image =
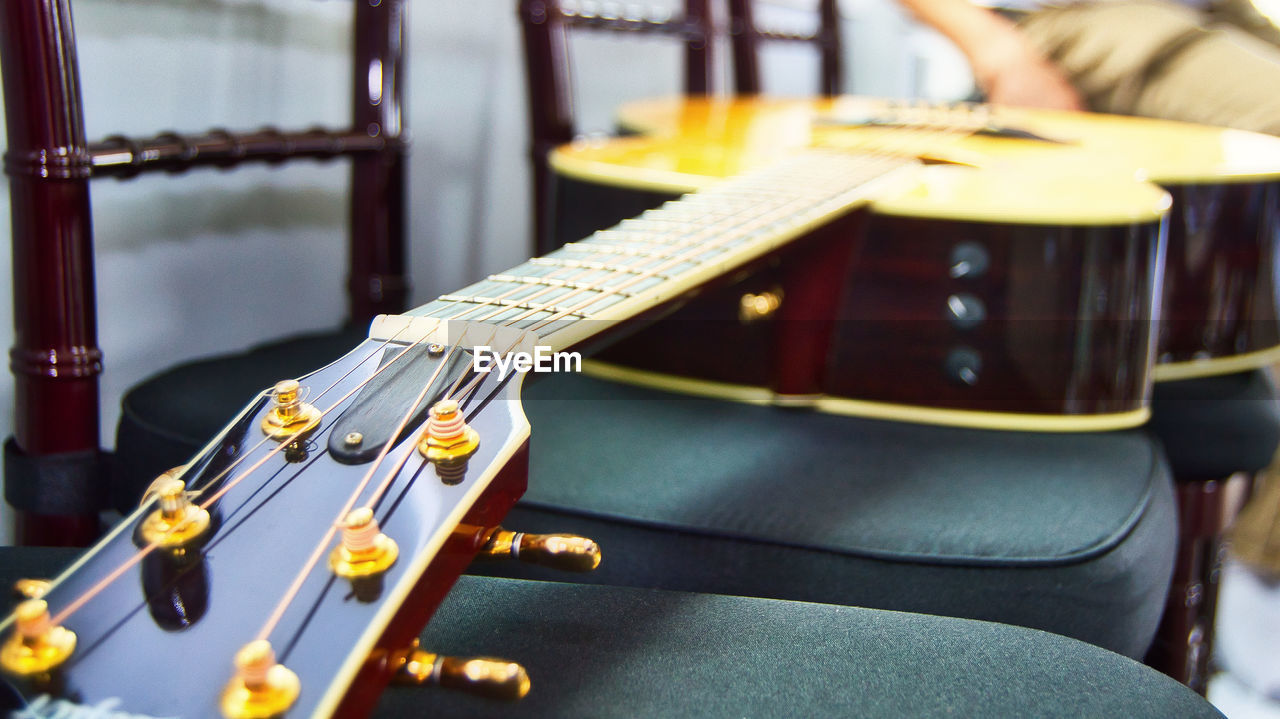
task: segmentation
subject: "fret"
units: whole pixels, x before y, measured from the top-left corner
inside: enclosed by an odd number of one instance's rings
[[[528,264],[600,270],[633,274],[647,274],[642,269],[630,266],[583,260],[578,260],[556,257],[553,252],[550,256],[529,259]],[[671,279],[670,275],[660,274],[655,274],[651,275],[665,281]]]
[[[732,179],[696,194],[687,195],[525,263],[414,310],[412,314],[519,327],[536,333],[559,347],[567,347],[597,333],[601,329],[685,291],[786,242],[808,224],[839,213],[859,202],[868,193],[865,184],[911,162],[902,159],[859,157],[841,152],[809,151],[760,172]],[[579,325],[583,319],[596,319],[595,325]]]
[[[563,245],[562,249],[569,251],[575,251],[605,254],[613,254],[631,256],[654,257],[653,251],[643,251],[639,249],[603,242],[593,242],[574,242]],[[667,245],[659,245],[659,249],[665,249]]]
[[[664,261],[672,257],[671,251],[699,244],[705,238],[697,237],[690,241],[663,247],[669,252],[659,253],[642,253],[610,245],[587,243],[572,243],[573,247],[565,246],[568,250],[593,254],[616,255],[641,258],[643,262],[629,266],[642,270],[646,269],[645,264]],[[707,253],[713,255],[724,250],[717,248],[708,248]]]
[[[521,301],[479,296],[446,294],[441,296],[440,300],[457,303],[469,303],[481,306],[495,307],[509,309],[534,310],[555,315],[561,314],[578,319],[585,319],[589,316],[579,312],[568,310],[551,305],[530,303]]]
[[[505,274],[489,275],[488,280],[496,282],[515,283],[529,285],[543,285],[555,287],[565,287],[573,289],[595,290],[603,289],[598,283],[584,282],[578,282],[540,276],[532,276],[528,275],[520,276]],[[619,293],[622,297],[630,297],[631,293]]]

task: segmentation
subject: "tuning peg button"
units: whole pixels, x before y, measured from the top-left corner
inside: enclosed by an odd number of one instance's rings
[[[600,564],[602,557],[601,549],[595,541],[585,537],[569,534],[528,534],[497,528],[490,537],[488,542],[480,552],[480,556],[491,559],[514,559],[527,563],[550,567],[564,571],[587,572],[595,570]]]
[[[490,698],[514,701],[521,699],[528,694],[531,684],[527,671],[520,664],[502,659],[487,657],[452,657],[419,650],[416,639],[414,644],[398,658],[394,681],[400,684],[431,685],[462,691]]]
[[[40,599],[48,592],[52,585],[51,581],[47,579],[22,578],[17,580],[13,586],[13,593],[16,598],[21,599]]]

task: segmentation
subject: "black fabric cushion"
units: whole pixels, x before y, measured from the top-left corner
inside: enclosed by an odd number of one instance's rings
[[[193,361],[148,378],[125,394],[116,439],[117,464],[112,489],[112,504],[123,514],[135,507],[145,488],[161,473],[187,461],[215,435],[260,392],[274,385],[277,381],[311,372],[346,354],[368,336],[366,327],[299,336],[252,348],[242,353]]]
[[[507,526],[521,530],[578,532],[599,540],[606,556],[601,568],[581,581],[836,603],[1001,621],[1063,633],[1135,657],[1144,653],[1158,623],[1172,564],[1176,523],[1168,471],[1155,444],[1144,431],[1059,435],[979,431],[875,421],[683,397],[576,376],[559,375],[527,388],[525,406],[533,427],[530,488]],[[552,570],[502,563],[482,571],[526,578],[556,578]]]
[[[423,647],[443,653],[499,655],[525,663],[534,682],[530,696],[518,704],[505,704],[451,692],[412,687],[392,687],[383,696],[375,717],[613,717],[860,716],[1221,717],[1211,706],[1182,685],[1139,664],[1087,644],[1041,632],[990,623],[826,605],[645,590],[463,576],[422,636]],[[22,576],[53,576],[75,556],[69,551],[0,548],[0,581],[7,585]]]
[[[1153,395],[1151,429],[1163,442],[1175,479],[1188,481],[1221,479],[1237,472],[1255,472],[1270,464],[1280,442],[1280,415],[1273,385],[1263,369],[1242,373],[1170,382],[1157,382]]]

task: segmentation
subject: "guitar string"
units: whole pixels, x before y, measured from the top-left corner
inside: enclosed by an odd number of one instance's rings
[[[294,600],[313,569],[329,548],[331,542],[348,515],[409,422],[436,380],[449,363],[454,353],[461,345],[467,333],[467,327],[450,347],[389,438],[381,447],[377,456],[322,537],[279,602],[255,637],[260,640],[267,639]],[[412,452],[405,452],[406,459]]]
[[[602,289],[598,295],[590,297],[575,305],[562,309],[548,317],[536,322],[527,329],[535,331],[561,318],[580,313],[584,310],[607,296],[615,295],[638,283],[651,278],[666,269],[682,264],[707,251],[737,241],[740,237],[730,235],[720,241],[697,246],[684,253],[670,257],[666,262],[634,276],[618,285]],[[798,205],[805,206],[820,205],[834,200],[835,196],[823,196],[814,204],[810,198],[796,198],[769,212],[766,216],[793,214],[787,211]],[[527,318],[538,311],[545,311],[549,306],[535,309],[531,309],[511,320],[519,321]],[[584,290],[576,290],[556,298],[558,302],[580,293]],[[854,186],[837,194],[853,191],[858,186]]]
[[[463,339],[468,332],[464,330],[409,408],[389,440],[384,444],[372,466],[340,512],[336,521],[331,524],[299,573],[255,638],[267,639],[296,599],[307,579],[330,546],[342,523],[355,506],[357,501],[382,462],[395,444],[440,374],[446,367],[453,353],[462,346]],[[408,460],[417,453],[407,450],[387,473],[362,506],[372,509],[399,476]],[[462,393],[462,397],[487,376],[489,369],[477,375]],[[445,397],[452,399],[461,379],[467,376],[462,372]],[[520,342],[518,338],[501,353],[508,353]],[[492,341],[499,327],[495,327],[486,342]],[[423,456],[422,463],[428,461]]]
[[[372,509],[394,482],[409,458],[415,454],[414,452],[406,452],[396,465],[393,470],[387,473],[382,481],[366,501],[364,505]],[[488,368],[480,372],[458,392],[458,386],[466,376],[465,372],[461,373],[444,397],[457,400],[464,397],[484,380],[491,372],[493,368]],[[521,340],[517,338],[500,353],[504,355],[516,347]],[[496,327],[494,332],[487,341],[491,341],[496,332]],[[420,460],[425,463],[427,459],[423,455]]]
[[[954,134],[961,135],[972,134],[973,130],[959,128],[950,133],[936,129],[919,129],[911,127],[900,128],[896,127],[879,133],[882,137],[892,133],[899,139],[911,139],[922,134]],[[902,142],[899,147],[894,147],[890,144],[873,145],[870,151],[863,150],[861,154],[866,159],[876,160],[878,159],[900,157],[904,149],[909,149],[909,142]],[[493,304],[522,290],[528,288],[529,284],[520,284],[507,291],[468,308],[457,314],[441,319],[459,319],[486,306]],[[615,271],[592,286],[578,289],[570,294],[598,289],[608,279],[616,276],[634,274],[626,269]],[[547,309],[550,304],[532,308],[522,316],[506,321],[505,325],[509,326],[530,314]],[[552,286],[521,298],[523,303],[557,289]],[[482,322],[497,316],[512,308],[500,308],[488,314],[472,321]],[[691,241],[673,244],[665,243],[667,249],[688,245],[697,245],[697,239]],[[720,223],[748,210],[750,208],[743,208],[718,219]],[[704,234],[716,228],[714,225],[699,229],[695,234]],[[653,259],[661,256],[636,253],[642,260]],[[594,270],[585,267],[583,272],[572,274],[570,278],[580,276]],[[849,148],[839,147],[837,151],[847,152]],[[557,301],[564,299],[567,295],[556,297]],[[592,304],[603,296],[592,298]],[[583,244],[589,247],[589,237],[587,242]],[[686,196],[696,196],[696,192]],[[551,277],[554,272],[543,277]],[[687,233],[681,237],[689,237]]]
[[[729,232],[730,236],[714,243],[698,244],[696,239],[692,238],[673,246],[669,243],[663,243],[669,249],[687,244],[693,245],[690,251],[674,256],[669,255],[636,253],[642,262],[654,259],[666,259],[666,263],[638,274],[626,269],[622,269],[614,271],[589,286],[571,289],[568,293],[556,297],[556,302],[562,302],[565,298],[578,295],[588,291],[599,291],[600,293],[570,308],[565,309],[533,325],[530,331],[540,328],[561,317],[571,315],[596,303],[608,296],[614,295],[635,284],[659,274],[661,270],[680,264],[711,249],[716,249],[723,245],[741,238]],[[157,541],[150,544],[61,611],[52,620],[55,624],[59,624],[89,601],[89,600],[157,547]],[[276,447],[248,470],[240,475],[201,505],[204,509],[223,496],[247,476],[263,465],[292,441],[301,436],[303,432],[298,432]],[[407,350],[423,342],[421,337],[403,352],[381,368],[328,409],[321,413],[321,417],[335,409],[353,394],[396,361],[407,354]],[[483,303],[476,303],[462,312],[444,319],[451,319],[463,317],[485,306],[496,302],[523,289],[528,285],[520,285]],[[309,561],[308,566],[295,583],[298,586],[290,591],[295,595],[319,556],[327,546],[337,528],[336,524],[327,533],[317,554]],[[556,307],[552,302],[530,308],[513,318],[507,318],[501,326],[511,326],[541,311],[549,312]],[[368,482],[374,472],[389,450],[391,441],[383,449],[375,463],[340,516],[344,517]],[[379,487],[374,497],[379,497],[387,489],[411,453],[406,453],[405,457]],[[219,476],[209,480],[199,491],[203,491],[235,468],[245,458],[242,456]],[[318,395],[317,400],[326,394],[369,358],[368,356]],[[633,275],[632,279],[614,287],[606,287],[605,282],[611,278],[628,274]],[[782,214],[784,210],[796,204],[803,204],[806,198],[798,198],[789,201],[772,211],[772,214]],[[718,222],[694,235],[705,234],[714,229],[716,225],[740,213],[740,211],[719,218]],[[401,425],[392,439],[398,436],[422,398],[421,396],[411,407],[410,414]],[[423,396],[435,379],[447,363],[447,356],[422,392]],[[475,321],[483,321],[497,316],[512,308],[501,308]],[[487,372],[476,377],[466,388],[463,395],[484,379]],[[558,287],[552,286],[524,298],[526,302],[534,296],[539,296]],[[268,621],[269,627],[273,627],[283,613],[283,608]],[[394,337],[385,341],[371,352],[370,357],[393,341]],[[592,268],[582,268],[581,272],[573,273],[569,277],[577,277],[591,272]],[[463,373],[453,385],[450,394],[455,391],[465,375]],[[818,198],[818,203],[833,201],[833,196]],[[558,269],[541,277],[550,278],[561,270]],[[518,341],[503,351],[504,355],[512,350]],[[450,357],[458,346],[457,342],[449,350]],[[254,448],[260,447],[267,441],[264,437]],[[877,153],[864,153],[864,160],[868,156],[874,157]],[[267,628],[260,634],[264,637],[271,630]],[[623,262],[629,267],[634,267],[627,261]],[[735,229],[731,227],[725,230]]]
[[[682,235],[682,243],[665,243],[668,250],[690,247],[697,251],[690,255],[635,254],[641,263],[646,261],[677,258],[663,267],[679,264],[688,258],[740,238],[732,235],[717,243],[700,242],[702,235],[713,235],[718,224],[747,211],[745,208],[718,219],[717,225],[713,225],[707,228],[701,228],[692,235]],[[599,291],[607,287],[606,283],[613,278],[638,275],[639,270],[635,263],[623,259],[623,268],[611,271],[605,277],[597,279],[594,283],[577,288],[570,288],[569,292],[556,297],[555,302],[586,292]],[[536,313],[555,309],[555,304],[549,302],[527,308],[522,314],[502,320],[501,325],[510,327]],[[492,304],[501,297],[508,296],[522,289],[529,288],[529,284],[523,284],[495,298],[490,298],[446,319],[453,319],[465,316],[484,306]],[[469,321],[482,322],[494,318],[520,307],[501,307],[485,315]],[[560,288],[550,286],[521,298],[522,304]],[[622,291],[622,286],[591,298],[590,304],[594,304],[598,300]],[[658,271],[646,271],[636,281],[654,277]],[[580,276],[596,270],[585,268],[583,272],[571,276]],[[631,286],[632,282],[625,286]]]
[[[149,543],[60,610],[50,621],[55,625],[60,625],[158,547],[164,536],[176,528],[171,528],[160,537]],[[282,441],[263,457],[198,506],[206,509],[231,490],[304,433],[300,431]],[[380,368],[318,416],[322,418],[344,403],[349,398],[400,359],[408,355],[408,351],[422,342],[424,338],[419,338],[398,355]],[[196,492],[203,492],[229,474],[249,456],[272,438],[266,436],[217,475],[206,482]],[[404,332],[406,327],[384,341],[317,396],[317,400],[325,395],[357,369]]]
[[[572,307],[564,309],[534,324],[527,329],[535,331],[562,317],[576,314],[606,297],[617,294],[626,288],[660,273],[661,269],[676,265],[708,249],[712,249],[727,243],[723,242],[704,244],[692,243],[694,248],[701,251],[677,256],[658,268],[652,268],[639,276],[634,276],[622,285],[601,290],[604,281],[612,277],[634,273],[622,270],[615,272],[593,285],[572,290],[555,298],[557,303],[569,297],[587,292],[600,290],[601,294],[592,297]],[[878,147],[874,145],[871,151],[863,151],[857,156],[862,160],[900,159],[904,150],[909,149],[911,140],[925,133],[934,131],[895,128],[880,135],[894,134],[894,139],[900,140],[898,147],[882,142]],[[505,320],[504,325],[510,326],[539,312],[550,310],[554,305],[548,303],[527,309],[524,313]],[[642,260],[653,259],[670,256],[640,254]],[[479,319],[489,319],[511,308],[504,308]],[[843,192],[850,192],[874,177],[869,177]],[[818,200],[818,204],[831,201],[835,198],[830,196]],[[807,198],[798,198],[789,204],[804,203]],[[534,295],[540,295],[555,288],[548,288]],[[969,131],[960,130],[953,134],[962,135]],[[847,155],[848,148],[837,148]],[[730,237],[727,241],[736,241],[738,237]],[[780,215],[783,207],[776,210]]]
[[[462,333],[421,390],[363,478],[313,551],[291,585],[257,634],[256,639],[266,640],[278,625],[323,555],[328,550],[343,521],[348,515],[415,413],[433,384],[462,343],[469,329],[465,327]],[[594,304],[607,295],[616,294],[636,283],[654,276],[663,269],[680,264],[695,256],[741,238],[730,234],[717,243],[697,244],[685,253],[665,257],[665,263],[637,275],[620,286],[603,289],[600,281],[591,286],[603,293],[575,306],[584,307]],[[372,507],[391,485],[414,452],[406,451],[386,475],[363,506]],[[509,327],[538,311],[549,311],[555,305],[547,303],[507,320],[498,326]],[[784,203],[764,216],[783,215],[796,204],[804,204],[806,198],[798,198]],[[863,182],[854,187],[821,196],[816,204],[820,205],[854,189]],[[488,371],[476,375],[466,387],[464,395],[486,378]],[[451,399],[466,376],[465,372],[460,374],[446,395]],[[582,292],[585,288],[577,288],[555,298],[556,303]],[[502,308],[473,321],[480,322],[495,317],[510,308]],[[518,338],[500,354],[504,356],[519,344]],[[451,317],[462,317],[478,308],[472,307],[467,311]],[[549,287],[533,294],[539,296],[556,287]],[[508,297],[522,288],[516,287],[504,294]],[[496,334],[496,327],[486,342],[491,341]],[[545,321],[535,324],[535,328],[546,325]],[[751,220],[758,223],[761,218],[757,217]],[[612,275],[625,273],[621,269]],[[655,256],[643,256],[651,260]]]
[[[145,546],[61,609],[50,621],[55,625],[59,625],[99,594],[132,567],[136,565],[159,546],[164,537],[178,527],[173,527]],[[235,477],[218,491],[198,505],[202,509],[206,509],[231,490],[291,443],[307,433],[304,428],[282,440],[265,455],[243,472]],[[325,417],[402,357],[406,356],[408,350],[420,343],[420,339],[377,370],[329,407],[318,414],[319,419]],[[355,366],[316,397],[318,399],[326,394],[360,366],[376,355],[378,351],[391,343],[390,339],[385,341],[358,362]],[[214,482],[223,477],[242,461],[247,454],[214,479],[207,483],[198,491],[206,491]],[[259,442],[254,449],[260,448],[264,442]]]
[[[486,306],[497,303],[521,290],[528,289],[531,285],[522,283],[511,289],[465,310],[458,314],[443,319],[459,319]],[[623,268],[614,271],[596,281],[598,285],[615,276],[633,274],[633,268],[623,260]],[[558,289],[554,284],[519,298],[522,304]],[[681,235],[682,242],[674,244],[677,247],[698,243],[697,235],[707,233],[709,228],[701,228],[692,236],[685,234]],[[508,307],[501,307],[485,315],[469,320],[475,322],[484,322],[512,309]],[[570,275],[568,280],[602,270],[585,267]],[[747,208],[742,208],[727,216],[719,218],[718,222],[723,222],[727,219],[747,211]],[[549,277],[562,269],[572,269],[568,267],[564,267],[541,277]],[[643,255],[638,255],[642,262],[650,257]]]
[[[329,393],[332,389],[345,380],[361,366],[366,362],[374,357],[405,331],[407,327],[400,330],[390,338],[370,350],[368,354],[318,394],[312,401],[317,402]],[[257,443],[244,452],[222,471],[208,480],[201,487],[192,490],[198,494],[207,491],[211,486],[220,481],[250,456],[272,439],[269,435],[265,435]],[[308,375],[316,374],[336,364],[340,360],[336,360],[295,380],[299,382]],[[259,398],[270,396],[271,390],[267,389],[259,394]],[[144,496],[144,503],[148,497]]]
[[[278,625],[288,608],[296,598],[306,580],[329,546],[341,525],[341,521],[346,517],[404,429],[438,376],[462,342],[467,330],[463,333],[414,401],[389,440],[383,446],[375,462],[340,512],[336,521],[329,527],[288,590],[255,638],[265,640]],[[638,282],[656,275],[662,269],[680,264],[697,255],[739,238],[731,233],[729,237],[708,246],[696,246],[687,252],[666,257],[666,263],[642,273],[620,286],[600,289],[601,294],[575,306],[580,308],[594,304],[607,295],[615,294]],[[414,452],[405,452],[368,499],[364,506],[373,506],[394,481]],[[555,305],[547,303],[505,321],[500,326],[509,327],[538,311],[549,311]],[[797,203],[804,203],[802,199],[788,201],[771,211],[769,215],[781,215]],[[463,395],[484,380],[489,371],[485,371],[476,375],[466,387]],[[461,373],[446,396],[451,397],[467,374]],[[579,288],[557,297],[555,301],[561,302],[567,297],[579,294],[585,289]],[[495,317],[509,308],[503,308],[473,321],[481,322]],[[835,195],[827,195],[819,198],[817,204],[831,201],[851,188]],[[518,338],[500,354],[506,355],[519,343]],[[478,308],[473,307],[453,317],[462,317]],[[517,286],[502,296],[510,296],[522,288]],[[533,294],[539,296],[555,288],[550,287]],[[597,282],[592,288],[601,288],[603,283]],[[487,304],[495,301],[499,298],[491,298]],[[534,326],[544,326],[547,320]],[[621,270],[610,275],[624,274]],[[532,297],[526,296],[524,302]],[[495,330],[488,341],[494,337]]]

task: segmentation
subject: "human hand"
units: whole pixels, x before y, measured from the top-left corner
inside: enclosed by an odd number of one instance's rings
[[[1065,110],[1086,110],[1080,94],[1070,83],[1062,71],[1033,47],[1019,34],[1010,34],[1000,40],[986,45],[981,52],[970,58],[978,85],[992,104],[999,104]]]

